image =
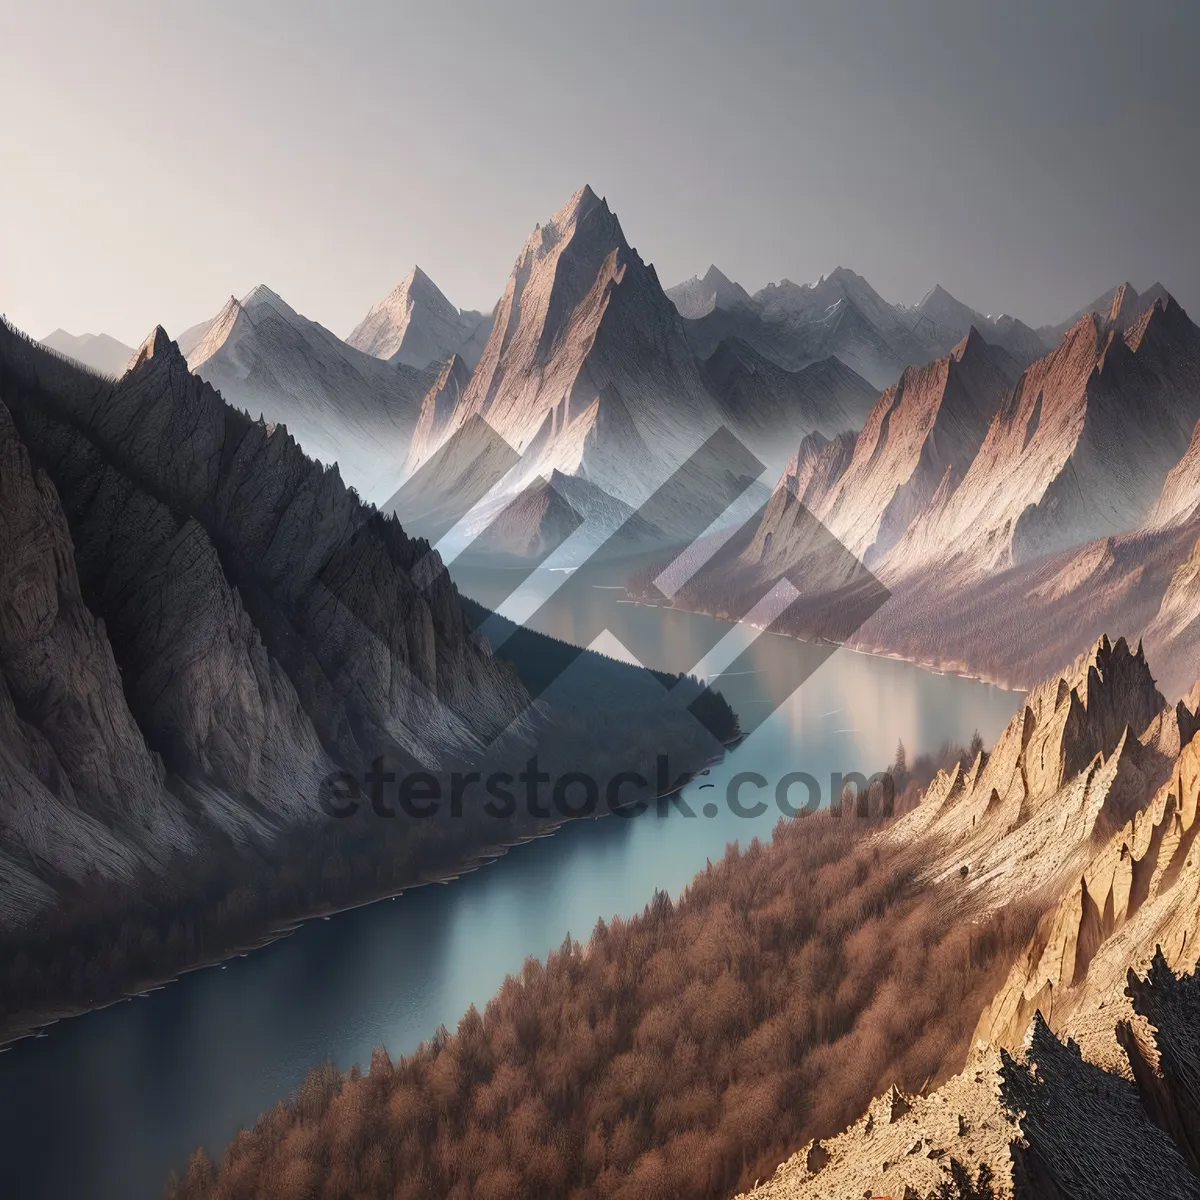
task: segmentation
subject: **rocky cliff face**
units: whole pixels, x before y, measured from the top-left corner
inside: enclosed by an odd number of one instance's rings
[[[474,367],[490,332],[492,317],[475,311],[457,310],[419,266],[415,268],[387,297],[374,306],[346,340],[348,345],[374,357],[417,368],[438,367],[457,354],[470,370]]]
[[[528,704],[514,670],[475,643],[452,584],[423,544],[360,504],[334,471],[309,460],[283,428],[249,420],[189,371],[176,346],[158,329],[140,350],[130,371],[115,387],[47,356],[6,328],[0,330],[0,514],[6,579],[0,637],[0,752],[5,758],[0,866],[10,883],[3,920],[16,923],[53,901],[57,880],[130,879],[139,870],[157,871],[219,835],[236,843],[269,846],[281,831],[319,820],[318,784],[337,765],[360,768],[378,754],[411,755],[430,767],[471,756],[481,728],[502,728]]]
[[[1089,314],[1081,318],[1054,352],[1031,366],[995,417],[960,486],[942,494],[913,523],[879,567],[889,583],[938,563],[961,578],[972,578],[1139,525],[1154,507],[1168,474],[1184,454],[1200,410],[1200,333],[1174,301],[1157,302],[1124,331]]]
[[[894,1088],[842,1135],[805,1146],[750,1196],[757,1200],[812,1200],[849,1195],[935,1196],[951,1157],[967,1167],[973,1180],[980,1165],[992,1170],[996,1196],[1030,1197],[1112,1194],[1200,1195],[1200,1099],[1196,1021],[1200,977],[1178,975],[1195,964],[1200,890],[1194,840],[1200,803],[1200,684],[1186,701],[1163,707],[1142,653],[1104,639],[1067,670],[1034,688],[996,745],[965,771],[938,774],[918,807],[876,836],[911,849],[928,885],[939,891],[955,921],[970,921],[982,910],[1041,897],[1046,914],[983,1013],[965,1069],[932,1092],[906,1096]]]
[[[440,443],[474,415],[482,416],[523,458],[520,482],[556,471],[585,477],[616,498],[635,505],[721,423],[722,413],[706,388],[683,335],[680,319],[650,269],[629,246],[609,206],[586,187],[531,236],[516,264],[497,311],[494,327],[480,362],[441,439],[415,440],[410,462],[415,467],[428,460]]]
[[[1007,352],[988,345],[973,328],[951,354],[924,367],[907,368],[898,384],[884,392],[861,430],[850,465],[817,509],[817,514],[844,545],[869,565],[881,559],[940,490],[952,490],[966,474],[1003,399],[1020,371]]]
[[[32,921],[56,900],[54,880],[81,886],[91,878],[126,883],[140,870],[192,845],[192,833],[164,789],[164,765],[148,747],[126,703],[121,675],[103,626],[83,601],[70,535],[56,489],[44,471],[35,471],[6,406],[0,403],[0,693],[0,876],[6,885],[0,898],[0,924],[12,928]]]
[[[274,293],[261,285],[240,301],[231,297],[222,312],[206,325],[188,354],[188,367],[249,415],[287,426],[306,453],[326,464],[336,463],[343,478],[369,500],[382,502],[389,494],[413,433],[424,395],[434,383],[435,375],[399,362],[389,363],[356,350],[316,323],[303,318]]]
[[[783,1164],[770,1181],[747,1195],[755,1200],[835,1200],[847,1196],[889,1196],[923,1200],[949,1195],[990,1195],[1035,1200],[1098,1196],[1200,1197],[1200,1089],[1197,1085],[1200,976],[1172,971],[1162,955],[1155,955],[1144,978],[1130,969],[1125,992],[1112,1002],[1108,1023],[1122,1049],[1117,1060],[1094,1063],[1074,1039],[1058,1037],[1039,1013],[1033,1017],[1023,1044],[1011,1053],[991,1048],[977,1052],[964,1070],[931,1093],[905,1094],[895,1088],[875,1101],[857,1124],[834,1138],[810,1143]],[[990,1173],[992,1191],[961,1190],[948,1179],[950,1164],[958,1164],[963,1185],[975,1184],[982,1167]]]
[[[1168,777],[1145,807],[1138,809],[1123,826],[1104,841],[1063,896],[980,1020],[975,1038],[1012,1048],[1019,1045],[1036,1010],[1057,1029],[1067,1028],[1073,1019],[1091,1020],[1120,996],[1128,965],[1144,966],[1159,946],[1171,967],[1190,966],[1195,956],[1200,880],[1193,853],[1200,788],[1200,749],[1194,739],[1200,720],[1182,701],[1165,715],[1167,741],[1183,744]]]
[[[1035,687],[989,754],[981,753],[972,767],[938,774],[918,808],[897,822],[886,836],[899,844],[937,846],[933,878],[947,882],[961,875],[957,903],[964,916],[975,906],[988,909],[1061,884],[1090,859],[1094,839],[1104,839],[1130,819],[1170,771],[1170,760],[1153,739],[1141,740],[1165,705],[1140,649],[1133,653],[1122,639],[1113,644],[1105,636],[1065,672]]]

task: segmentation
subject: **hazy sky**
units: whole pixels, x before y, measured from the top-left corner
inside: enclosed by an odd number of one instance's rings
[[[630,240],[669,286],[714,262],[752,289],[784,276],[806,282],[842,263],[864,274],[889,301],[915,302],[935,281],[983,312],[1013,311],[1034,324],[1062,318],[1116,282],[1161,280],[1200,319],[1200,2],[924,0],[797,2],[445,0],[324,4],[295,0],[154,0],[0,0],[0,98],[5,116],[0,173],[0,310],[32,333],[105,331],[133,344],[159,321],[175,334],[261,281],[342,336],[418,261],[457,305],[484,308],[493,304],[529,231],[586,181],[611,202]]]

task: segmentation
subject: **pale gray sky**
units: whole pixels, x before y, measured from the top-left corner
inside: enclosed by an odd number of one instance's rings
[[[158,321],[176,333],[262,281],[343,336],[417,261],[460,307],[493,304],[529,231],[586,181],[610,200],[629,238],[668,286],[714,262],[752,290],[778,277],[811,280],[841,263],[863,273],[888,300],[914,302],[936,281],[983,312],[1013,311],[1033,324],[1062,318],[1115,282],[1161,280],[1200,319],[1200,71],[1200,4],[1194,1],[846,0],[712,4],[705,0],[314,2],[310,0],[107,0],[0,0],[0,98],[5,116],[0,194],[0,309],[32,333],[104,331],[135,343]]]

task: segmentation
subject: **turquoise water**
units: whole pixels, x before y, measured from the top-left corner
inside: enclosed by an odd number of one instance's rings
[[[585,941],[599,917],[638,913],[659,887],[675,894],[730,842],[769,837],[780,813],[774,802],[775,783],[788,772],[805,771],[816,779],[827,802],[832,772],[869,774],[890,762],[900,739],[912,758],[947,739],[965,743],[977,728],[989,744],[1014,712],[1019,697],[990,685],[926,672],[905,663],[809,646],[738,627],[708,660],[711,670],[741,653],[738,675],[718,683],[739,712],[771,712],[748,738],[681,794],[693,817],[672,805],[665,814],[574,823],[452,883],[416,889],[396,899],[309,923],[285,939],[229,963],[194,973],[154,993],[65,1022],[0,1054],[0,1196],[31,1200],[130,1200],[160,1196],[163,1179],[201,1143],[215,1151],[264,1109],[293,1090],[310,1067],[328,1058],[342,1068],[365,1062],[380,1043],[394,1056],[411,1051],[443,1023],[452,1029],[471,1002],[481,1006],[528,955],[544,956],[569,934]],[[617,654],[632,649],[650,665],[679,670],[729,629],[688,613],[622,604],[623,593],[602,585],[576,592],[548,630],[567,638],[594,630],[598,613],[612,632],[599,646]],[[728,805],[727,783],[741,771],[759,774],[767,787],[742,786],[741,799],[750,807],[765,797],[763,813],[739,817]],[[486,602],[505,595],[507,583],[457,571],[463,590]],[[526,590],[537,600],[559,581],[540,576]],[[775,700],[797,678],[805,681],[780,707]],[[519,595],[509,615],[521,617]]]

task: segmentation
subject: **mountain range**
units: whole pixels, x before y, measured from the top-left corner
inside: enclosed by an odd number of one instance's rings
[[[487,614],[465,604],[429,546],[359,500],[334,468],[311,460],[282,427],[245,415],[196,374],[161,327],[151,334],[119,381],[104,380],[0,324],[0,583],[0,930],[8,938],[49,918],[85,920],[99,887],[109,912],[154,893],[166,915],[186,885],[221,889],[248,869],[256,873],[267,909],[303,904],[286,888],[270,896],[270,871],[307,853],[326,861],[351,829],[332,826],[320,802],[324,779],[339,771],[361,772],[380,757],[438,772],[490,752],[489,762],[522,761],[543,739],[542,758],[601,765],[648,738],[642,766],[666,745],[698,767],[719,743],[685,708],[702,688],[685,680],[677,693],[648,672],[585,653],[552,689],[539,673],[536,709],[520,672],[561,655],[558,644],[528,632],[513,653],[483,643],[474,630]],[[466,822],[419,843],[459,861],[495,831]],[[272,295],[229,308],[230,324],[289,326]],[[580,710],[608,689],[623,695],[622,715],[610,731],[589,730]],[[359,853],[374,854],[373,880],[396,851],[380,831],[358,830]],[[396,826],[404,870],[413,871],[414,833]],[[225,326],[210,331],[211,345],[228,344]]]
[[[636,509],[716,431],[725,427],[772,472],[785,463],[788,442],[796,433],[817,432],[830,437],[860,424],[873,399],[873,388],[832,355],[795,370],[786,368],[738,338],[728,338],[699,359],[685,332],[685,322],[662,289],[655,272],[628,243],[615,213],[589,188],[584,188],[529,237],[498,305],[490,337],[474,373],[452,378],[453,402],[443,387],[428,393],[409,457],[408,471],[416,474],[475,420],[485,421],[520,457],[502,488],[514,496],[535,481],[571,477],[585,482],[605,502],[586,506],[582,545],[594,546],[612,531],[611,520],[597,523],[597,514]],[[654,523],[668,540],[690,528],[685,499],[675,517],[662,511]],[[694,478],[695,488],[712,493],[719,485],[715,479]],[[520,540],[541,544],[532,528]],[[457,482],[450,476],[442,486],[452,491]]]
[[[60,328],[41,339],[41,344],[103,374],[115,377],[122,373],[134,353],[133,349],[107,334],[86,334],[75,336]]]
[[[778,477],[798,443],[811,433],[827,440],[861,429],[878,401],[878,389],[899,386],[906,370],[948,358],[972,330],[1022,368],[1045,356],[1047,329],[1036,332],[1013,317],[986,318],[936,286],[914,307],[889,304],[860,276],[841,266],[814,285],[771,284],[752,295],[716,268],[664,292],[653,269],[632,249],[608,204],[585,187],[530,237],[492,315],[457,309],[418,266],[371,310],[344,342],[262,285],[178,338],[191,367],[247,413],[286,427],[309,455],[330,464],[366,499],[384,505],[472,420],[484,420],[520,457],[500,488],[510,498],[554,476],[582,479],[607,500],[591,508],[581,546],[596,545],[595,513],[635,508],[717,428],[726,427],[760,460],[768,477]],[[1129,322],[1164,290],[1157,285],[1140,298],[1130,287],[1105,297],[1109,322],[1114,302]],[[903,501],[915,512],[930,469],[928,460]],[[442,499],[463,487],[460,473],[438,473]],[[546,539],[532,524],[512,542],[545,545]],[[889,527],[905,523],[898,506],[888,515]],[[525,520],[533,522],[539,506],[525,505]]]
[[[936,286],[912,308],[888,303],[860,276],[842,266],[810,286],[781,281],[752,294],[715,268],[665,292],[606,202],[586,186],[529,236],[491,318],[457,310],[418,267],[366,316],[346,343],[262,286],[180,338],[190,367],[249,415],[280,426],[364,497],[435,541],[459,524],[455,537],[510,559],[580,561],[620,529],[627,551],[683,545],[697,536],[693,514],[732,499],[725,526],[756,520],[675,593],[673,602],[719,612],[740,611],[754,592],[786,575],[815,601],[779,618],[812,635],[850,587],[867,589],[857,645],[1021,683],[1036,678],[1111,623],[1168,654],[1186,683],[1200,459],[1192,433],[1200,416],[1200,333],[1164,287],[1117,286],[1063,325],[1032,330],[1014,317],[985,317]],[[1006,625],[1008,607],[1032,596],[1035,636],[1016,640]],[[722,428],[744,447],[732,472],[703,447]],[[630,523],[639,508],[674,479],[651,519]],[[870,580],[848,567],[830,538],[866,567]],[[875,612],[879,584],[893,595]],[[490,542],[479,536],[504,514]]]
[[[1176,695],[1200,674],[1191,644],[1197,595],[1195,546],[1200,536],[1200,460],[1196,432],[1200,416],[1200,331],[1165,291],[1144,308],[1139,297],[1123,286],[1111,295],[1107,315],[1082,314],[1054,349],[1025,368],[974,328],[945,358],[905,370],[898,384],[885,390],[853,442],[802,438],[754,532],[730,541],[677,591],[672,602],[712,613],[732,610],[785,574],[808,598],[782,618],[785,628],[805,636],[828,636],[822,622],[843,624],[850,582],[825,554],[829,534],[858,556],[892,595],[854,634],[855,646],[1024,686],[1110,627],[1145,639],[1163,665],[1169,690]]]
[[[241,300],[231,297],[218,315],[186,338],[188,368],[215,387],[231,403],[272,424],[284,425],[309,455],[328,465],[336,463],[343,478],[369,500],[385,500],[398,486],[400,468],[426,393],[436,382],[435,373],[397,361],[392,363],[355,349],[322,326],[303,317],[267,287],[259,285]]]
[[[725,338],[738,337],[779,364],[793,370],[834,355],[880,390],[896,382],[906,367],[925,363],[948,353],[974,326],[990,342],[1007,350],[1023,367],[1049,348],[1034,331],[1013,317],[987,318],[962,304],[938,285],[912,308],[889,304],[861,276],[841,266],[814,284],[797,285],[786,278],[751,295],[712,266],[702,278],[694,278],[667,291],[685,320],[686,335],[698,354],[707,358]]]
[[[55,332],[42,347],[0,322],[0,934],[15,944],[59,935],[71,954],[108,919],[121,956],[170,946],[157,913],[237,910],[239,935],[256,937],[325,903],[353,903],[468,861],[490,845],[483,827],[331,826],[318,802],[326,781],[395,761],[449,776],[490,756],[515,769],[535,750],[560,768],[600,762],[644,769],[665,746],[695,770],[739,731],[731,713],[717,738],[689,717],[703,684],[662,678],[510,625],[491,643],[499,618],[458,594],[433,543],[457,527],[485,560],[531,569],[583,534],[612,554],[660,553],[628,583],[632,598],[697,610],[1016,685],[1026,692],[994,746],[964,754],[872,834],[872,849],[903,864],[903,885],[987,940],[998,914],[1035,910],[1029,928],[989,985],[965,1070],[908,1095],[893,1087],[839,1137],[811,1142],[751,1195],[760,1200],[842,1195],[933,1195],[947,1158],[995,1172],[1005,1195],[1024,1179],[1058,1180],[1031,1194],[1175,1194],[1200,1163],[1199,1002],[1176,974],[1194,964],[1199,927],[1200,679],[1200,331],[1166,289],[1118,286],[1060,327],[980,315],[937,286],[912,308],[892,305],[845,267],[803,287],[784,280],[752,294],[714,268],[666,292],[605,201],[585,186],[528,238],[492,316],[458,311],[418,268],[343,341],[260,286],[175,342],[159,327],[115,368],[119,344]],[[847,1031],[885,1056],[889,1029],[863,1020]],[[98,998],[82,968],[64,986],[78,1003]],[[737,1110],[767,1117],[784,1096],[764,1093]],[[345,1094],[385,1094],[374,1070]],[[910,995],[904,1008],[937,1007],[939,997]],[[847,954],[869,953],[848,922]],[[730,1027],[746,1013],[731,990]]]

